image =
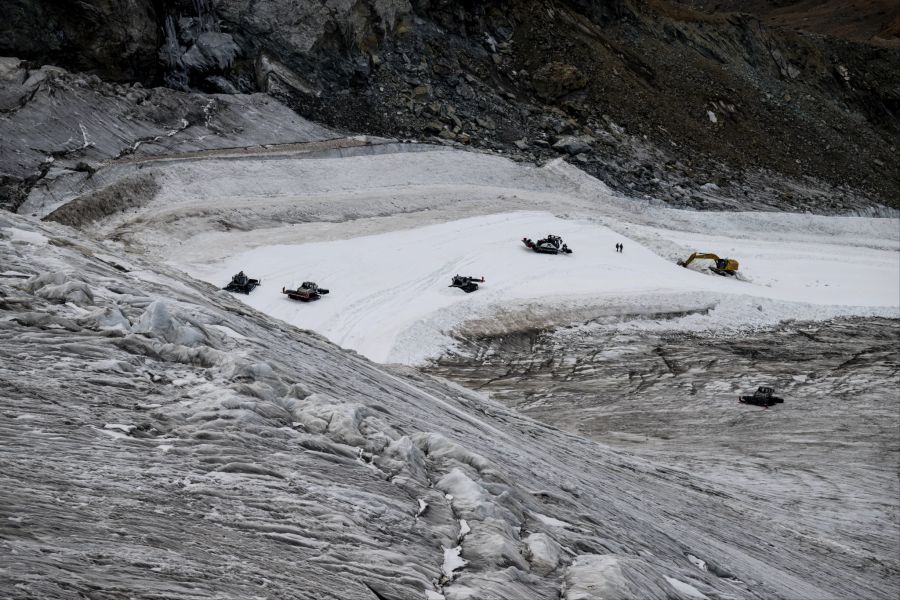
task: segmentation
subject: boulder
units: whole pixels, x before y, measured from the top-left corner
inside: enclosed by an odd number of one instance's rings
[[[545,101],[553,101],[585,86],[587,82],[586,78],[575,66],[558,62],[550,62],[536,71],[532,78],[532,84],[537,95]]]
[[[596,140],[590,136],[564,136],[551,146],[559,152],[568,154],[572,156],[591,151],[591,146]]]

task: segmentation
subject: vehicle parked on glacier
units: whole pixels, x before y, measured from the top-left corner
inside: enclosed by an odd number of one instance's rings
[[[784,399],[774,395],[775,391],[773,387],[761,386],[751,395],[745,395],[739,396],[739,400],[741,403],[767,407],[784,402]]]
[[[537,253],[552,254],[571,254],[572,250],[565,244],[560,236],[549,234],[544,238],[540,239],[536,242],[526,237],[522,239],[525,246]]]
[[[320,299],[322,295],[328,294],[330,290],[319,287],[315,282],[305,281],[295,289],[282,288],[282,293],[287,295],[291,299],[306,302],[312,301]]]
[[[243,271],[240,271],[239,273],[233,276],[231,282],[223,288],[226,291],[238,293],[248,294],[255,288],[260,285],[261,281],[257,279],[252,279],[245,275]]]
[[[726,258],[721,258],[717,255],[713,253],[694,252],[688,259],[678,261],[677,265],[687,268],[689,264],[695,260],[699,260],[706,259],[714,261],[713,265],[709,266],[709,270],[719,275],[726,276],[736,276],[739,268],[739,264],[737,260]]]
[[[475,291],[479,288],[478,283],[484,283],[485,280],[483,276],[479,279],[474,277],[464,276],[457,275],[452,278],[452,283],[447,287],[456,287],[461,289],[468,294]]]

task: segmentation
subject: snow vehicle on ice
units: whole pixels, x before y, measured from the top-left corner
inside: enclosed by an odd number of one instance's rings
[[[485,280],[483,276],[479,279],[479,278],[457,275],[452,278],[452,281],[449,287],[456,287],[461,289],[467,293],[470,293],[478,289],[478,283],[483,283]]]
[[[774,396],[775,391],[774,388],[761,385],[753,395],[744,395],[739,397],[739,401],[742,403],[766,407],[785,402],[784,399],[779,397]]]
[[[329,293],[329,289],[321,288],[314,282],[305,281],[300,286],[295,289],[290,289],[282,288],[282,293],[287,295],[290,299],[307,302],[309,301],[318,300],[321,296]]]
[[[231,282],[223,288],[225,291],[248,294],[256,287],[260,285],[261,281],[257,279],[253,279],[246,276],[242,270],[239,273],[233,276]]]
[[[546,237],[535,242],[525,236],[522,240],[526,247],[538,253],[553,254],[557,254],[562,253],[567,254],[571,254],[572,252],[559,236],[548,234]]]
[[[679,260],[677,264],[682,267],[686,267],[695,260],[702,259],[709,259],[715,261],[715,265],[708,268],[713,272],[723,276],[736,276],[739,266],[738,261],[727,258],[721,258],[717,255],[713,253],[708,253],[694,252],[688,259],[683,261]]]

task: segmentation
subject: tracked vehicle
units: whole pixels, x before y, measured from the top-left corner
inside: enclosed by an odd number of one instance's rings
[[[317,300],[321,298],[321,296],[329,293],[328,289],[322,288],[313,282],[306,281],[295,289],[282,288],[282,293],[287,295],[291,299],[306,302]]]
[[[564,243],[561,237],[550,234],[536,242],[526,237],[522,239],[525,246],[537,253],[552,254],[571,254],[572,250]]]
[[[741,403],[767,407],[784,402],[784,399],[774,395],[775,391],[774,388],[761,385],[753,395],[743,395],[738,398]]]
[[[242,270],[239,273],[233,276],[231,282],[223,288],[226,291],[237,293],[249,294],[256,287],[260,285],[261,281],[257,279],[253,279],[246,276]]]
[[[452,283],[447,287],[456,287],[461,289],[468,294],[475,291],[479,288],[478,283],[482,283],[485,281],[484,277],[478,278],[466,276],[461,276],[457,274],[452,279]]]

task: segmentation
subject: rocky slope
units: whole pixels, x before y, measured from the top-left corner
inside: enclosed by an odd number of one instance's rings
[[[900,46],[900,6],[891,0],[685,0],[681,3],[704,12],[743,12],[754,15],[770,26],[808,32],[897,48]]]
[[[164,88],[145,88],[139,84],[123,85],[102,82],[97,76],[73,74],[54,67],[30,68],[22,60],[0,58],[0,144],[0,207],[15,210],[35,187],[49,186],[61,178],[88,182],[107,161],[126,162],[137,158],[176,154],[183,156],[205,151],[289,143],[322,142],[339,138],[339,134],[302,119],[278,102],[263,94],[208,95],[179,92]],[[152,196],[152,186],[139,186],[143,194]]]
[[[620,597],[691,598],[690,588],[710,598],[889,598],[897,582],[897,484],[896,312],[897,220],[762,213],[718,213],[678,210],[620,197],[562,160],[538,168],[492,156],[424,145],[387,144],[300,155],[273,152],[126,157],[96,171],[73,203],[56,205],[69,191],[62,176],[21,207],[81,230],[12,215],[0,228],[3,293],[0,340],[8,422],[10,489],[67,499],[90,522],[98,498],[63,494],[70,481],[98,491],[113,508],[96,527],[71,528],[49,502],[13,514],[11,584],[33,595],[62,596],[61,586],[112,588],[119,594],[252,596],[256,580],[269,596],[366,598],[422,598],[571,598]],[[324,320],[301,317],[321,309],[348,336],[415,349],[434,329],[472,336],[432,371],[494,396],[509,408],[417,371],[376,366],[277,319],[315,328]],[[889,319],[784,324],[788,319],[867,313],[851,306],[814,306],[743,297],[757,287],[776,292],[787,279],[817,304],[881,300]],[[712,231],[716,245],[740,259],[744,282],[687,272],[674,265]],[[540,257],[526,251],[517,236],[590,220],[610,228],[589,227],[570,257]],[[175,267],[201,274],[215,287],[241,267],[264,281],[247,303],[180,274]],[[446,292],[447,275],[464,269],[488,276],[482,289],[438,310],[431,293]],[[316,305],[293,304],[279,293],[282,284],[324,277],[333,293]],[[735,395],[760,383],[775,383],[789,404],[770,411],[737,405]],[[499,213],[496,244],[483,245],[474,215],[549,207],[568,224],[545,213],[526,220]],[[117,206],[114,193],[139,176],[155,186],[133,205]],[[708,291],[673,293],[667,271],[708,281]],[[468,216],[452,236],[402,234]],[[113,535],[132,563],[124,564],[103,553]],[[42,589],[40,576],[60,562],[83,577],[54,574]],[[441,565],[469,561],[451,581],[442,580]],[[463,448],[446,462],[437,433]],[[66,455],[54,472],[42,466],[48,454]],[[595,282],[571,303],[577,278]],[[577,504],[563,494],[577,472]],[[346,245],[372,234],[389,234],[368,245]],[[257,262],[244,250],[275,246]],[[492,497],[452,475],[456,467]],[[612,240],[625,240],[626,255],[612,253]],[[231,257],[220,273],[203,267]],[[616,454],[587,440],[625,449]],[[220,563],[245,565],[222,574]],[[199,548],[178,537],[186,529]],[[17,495],[0,505],[25,505]]]
[[[716,10],[708,14],[674,2],[623,0],[600,3],[578,1],[438,2],[395,0],[323,3],[270,0],[250,3],[245,0],[140,2],[134,11],[108,0],[61,7],[56,1],[17,1],[0,31],[0,52],[95,72],[112,79],[210,92],[267,92],[282,99],[302,115],[343,130],[479,146],[537,161],[564,154],[615,188],[685,206],[716,209],[745,201],[748,207],[839,212],[877,203],[896,206],[900,175],[897,160],[900,52],[882,45],[767,26],[755,17]],[[720,201],[696,192],[702,185],[717,186]]]
[[[795,322],[733,336],[630,331],[622,322],[647,316],[600,319],[587,326],[548,330],[535,329],[512,335],[470,336],[428,370],[480,391],[541,421],[714,480],[769,504],[768,519],[782,524],[797,541],[822,534],[859,551],[857,557],[892,578],[898,573],[884,559],[899,552],[896,466],[900,463],[900,444],[895,433],[898,409],[895,386],[889,383],[900,367],[897,349],[898,321],[885,319],[849,319],[818,323]],[[759,385],[775,385],[786,403],[768,410],[738,404],[737,396],[754,390]]]
[[[736,340],[629,333],[603,327],[475,339],[433,369],[496,395],[508,406],[418,370],[376,365],[315,335],[262,315],[233,297],[177,271],[167,260],[216,242],[215,253],[320,231],[339,239],[394,227],[385,216],[438,219],[545,204],[551,212],[628,218],[619,232],[673,260],[685,250],[649,231],[653,210],[666,210],[665,226],[705,232],[736,229],[753,240],[811,228],[871,241],[874,220],[807,216],[675,211],[635,194],[699,208],[869,211],[897,203],[897,54],[886,45],[770,29],[767,15],[705,14],[664,2],[499,2],[220,0],[8,0],[0,28],[0,51],[23,58],[0,59],[0,205],[24,214],[0,213],[0,595],[13,598],[286,598],[352,600],[647,599],[892,598],[898,586],[896,397],[888,396],[897,373],[896,320],[792,324]],[[721,397],[753,382],[757,370],[802,398],[782,413],[755,410],[734,418]],[[622,198],[562,161],[536,168],[482,155],[354,135],[360,132],[412,138],[538,161],[562,156],[631,195]],[[670,387],[707,404],[672,410]],[[574,350],[557,361],[560,344]]]
[[[3,393],[0,454],[0,589],[5,597],[247,598],[253,596],[354,600],[575,599],[594,598],[889,598],[896,588],[897,567],[874,546],[861,551],[834,542],[831,535],[797,533],[769,515],[770,503],[743,491],[618,452],[533,421],[467,390],[413,371],[379,367],[316,336],[267,319],[225,293],[140,258],[120,256],[61,227],[11,215],[0,217],[0,374]],[[822,514],[819,519],[839,524],[840,518]]]

